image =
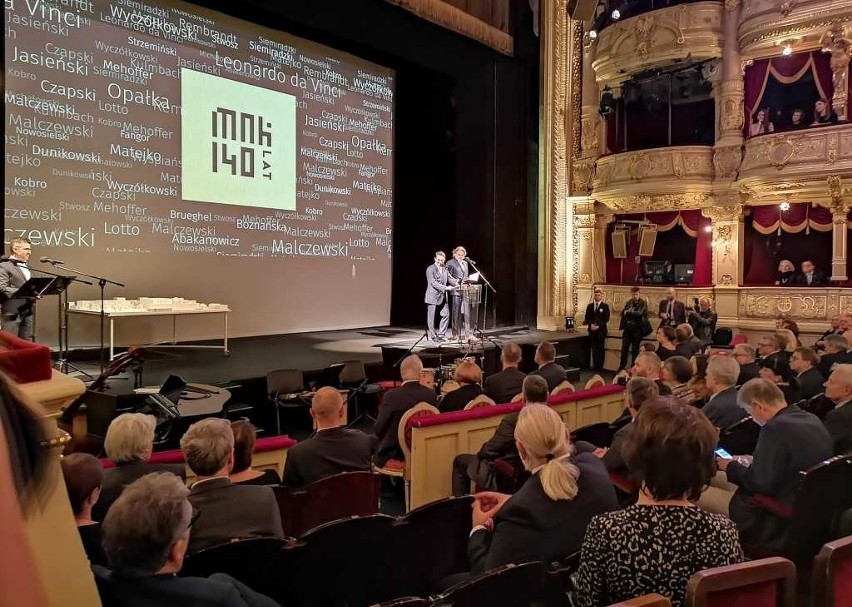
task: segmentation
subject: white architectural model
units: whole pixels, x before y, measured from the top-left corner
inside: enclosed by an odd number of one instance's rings
[[[129,299],[117,297],[112,299],[104,301],[104,312],[108,314],[117,313],[156,311],[167,311],[171,310],[180,311],[225,310],[228,306],[224,304],[213,303],[207,304],[178,297],[165,298],[161,297],[141,297],[137,299]],[[83,300],[69,303],[69,309],[87,311],[100,312],[100,300]]]

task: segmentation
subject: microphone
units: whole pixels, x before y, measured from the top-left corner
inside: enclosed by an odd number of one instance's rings
[[[470,263],[474,264],[478,262],[476,262],[470,258],[468,257],[463,258]]]
[[[50,257],[43,256],[39,259],[41,263],[48,263],[54,265],[61,264],[65,263],[63,261],[49,258]]]

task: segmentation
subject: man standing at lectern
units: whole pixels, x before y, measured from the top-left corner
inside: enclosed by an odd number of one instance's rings
[[[34,301],[27,299],[9,299],[13,294],[31,278],[31,273],[27,265],[31,252],[31,242],[25,238],[15,238],[11,241],[9,258],[0,262],[0,294],[2,294],[2,329],[23,339],[32,340],[34,331],[33,314]]]
[[[443,265],[446,257],[444,251],[438,251],[435,255],[433,264],[428,267],[426,272],[427,282],[427,289],[425,295],[425,302],[427,306],[427,334],[429,341],[435,342],[447,339],[446,333],[449,325],[449,314],[447,298],[448,293],[453,293],[457,282]],[[435,325],[435,310],[439,310],[439,326],[436,334]]]
[[[463,337],[466,338],[470,335],[469,317],[467,305],[463,303],[461,290],[452,290],[450,298],[452,313],[452,330],[454,339]],[[464,281],[467,280],[470,274],[469,264],[466,260],[466,251],[464,247],[458,246],[453,251],[453,259],[446,264],[447,269],[450,275],[460,287]]]

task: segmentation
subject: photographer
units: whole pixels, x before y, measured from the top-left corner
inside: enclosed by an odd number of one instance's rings
[[[619,371],[628,368],[628,352],[632,353],[632,362],[639,353],[642,337],[652,331],[648,317],[648,308],[646,300],[642,298],[639,287],[631,287],[631,297],[625,303],[621,313],[621,320],[619,328],[622,332],[622,344]]]
[[[695,305],[687,309],[687,317],[689,325],[693,328],[694,333],[705,345],[712,344],[718,318],[717,314],[712,308],[712,300],[708,297],[704,296],[699,299],[694,297]]]

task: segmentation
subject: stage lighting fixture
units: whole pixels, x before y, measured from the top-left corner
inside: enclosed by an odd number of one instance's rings
[[[599,109],[599,113],[604,119],[608,119],[615,115],[616,111],[616,101],[611,89],[606,85],[601,95]]]
[[[593,29],[591,29],[588,34],[590,39],[592,40],[596,40],[598,36],[598,34],[597,30]]]
[[[780,203],[779,207],[782,212],[785,212],[790,210],[790,203],[787,201],[783,201],[785,202]]]
[[[621,14],[619,10],[618,9],[614,9],[611,13],[611,17],[613,21],[617,21],[621,18]]]
[[[784,57],[792,55],[793,51],[793,47],[789,44],[787,44],[783,47],[782,54]]]

